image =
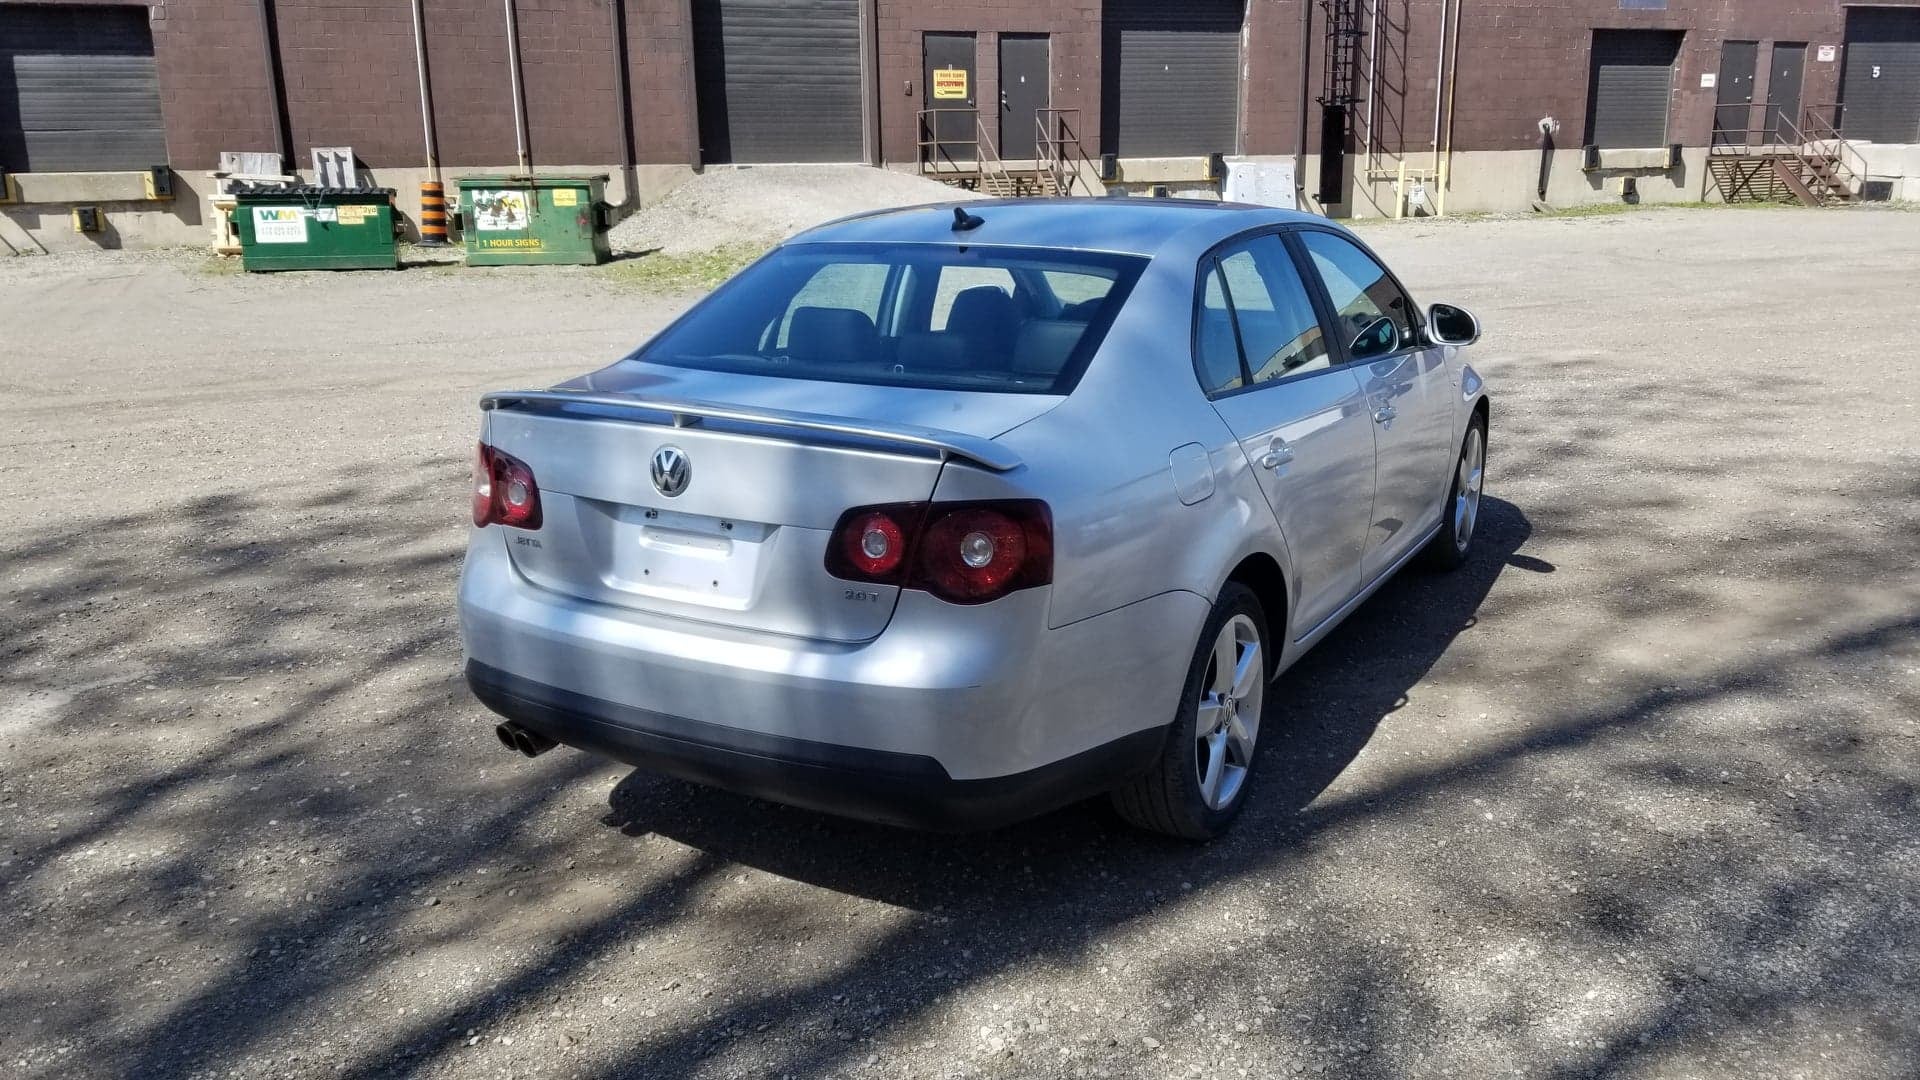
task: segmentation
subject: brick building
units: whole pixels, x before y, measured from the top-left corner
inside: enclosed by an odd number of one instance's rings
[[[1779,138],[1783,116],[1808,140],[1831,124],[1847,137],[1861,177],[1889,185],[1894,197],[1920,198],[1920,1],[1725,0],[418,0],[0,0],[0,196],[0,241],[72,246],[68,209],[81,203],[105,209],[109,228],[84,243],[197,241],[211,171],[221,151],[275,151],[304,164],[310,147],[351,146],[368,178],[399,190],[408,215],[431,148],[447,175],[531,166],[610,172],[616,200],[651,199],[703,166],[830,160],[912,169],[928,158],[978,159],[983,141],[1011,164],[1057,152],[1046,140],[1071,131],[1088,189],[1210,188],[1210,155],[1295,164],[1304,205],[1338,215],[1497,209],[1615,199],[1684,200],[1718,197],[1710,145]],[[176,198],[148,199],[149,170],[164,165]]]

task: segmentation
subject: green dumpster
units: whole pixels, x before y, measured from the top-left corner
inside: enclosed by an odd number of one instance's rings
[[[398,264],[392,217],[393,188],[249,187],[235,189],[235,212],[244,270],[261,271],[332,269],[396,269]]]
[[[495,175],[468,176],[459,180],[459,214],[467,263],[474,265],[597,264],[610,259],[604,198],[607,175]]]

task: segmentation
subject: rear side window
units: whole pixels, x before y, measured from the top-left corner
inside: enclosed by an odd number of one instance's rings
[[[1196,335],[1196,367],[1204,389],[1212,394],[1330,366],[1332,359],[1308,291],[1281,239],[1269,234],[1217,253],[1203,288]]]
[[[1196,368],[1204,390],[1210,394],[1232,390],[1244,385],[1240,353],[1220,269],[1217,265],[1210,269],[1204,284],[1196,334]]]
[[[791,378],[931,388],[1057,394],[1070,392],[1145,265],[1140,257],[1043,249],[921,244],[803,244],[779,249],[749,268],[643,348],[634,358],[664,365]]]

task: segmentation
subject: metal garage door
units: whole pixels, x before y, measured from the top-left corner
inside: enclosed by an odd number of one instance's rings
[[[1879,142],[1920,143],[1920,10],[1850,8],[1847,14],[1845,62],[1842,97],[1844,104],[1843,132],[1849,137]]]
[[[1105,7],[1102,150],[1126,156],[1192,156],[1216,152],[1233,153],[1237,148],[1242,0],[1196,0],[1174,5],[1157,0],[1109,0]]]
[[[858,0],[693,0],[694,45],[703,162],[855,162],[863,158]]]
[[[146,7],[27,6],[0,5],[0,168],[23,172],[61,172],[142,170],[168,162]]]
[[[1608,148],[1652,148],[1666,145],[1674,65],[1683,35],[1678,31],[1629,30],[1595,30],[1593,34],[1590,76],[1587,144]]]

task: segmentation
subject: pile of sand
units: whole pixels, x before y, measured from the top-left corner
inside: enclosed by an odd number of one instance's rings
[[[613,228],[609,238],[615,252],[661,251],[672,254],[686,254],[739,245],[768,245],[822,222],[864,211],[977,197],[968,191],[910,174],[863,166],[841,165],[786,165],[713,168],[682,183],[657,203],[646,207]]]

